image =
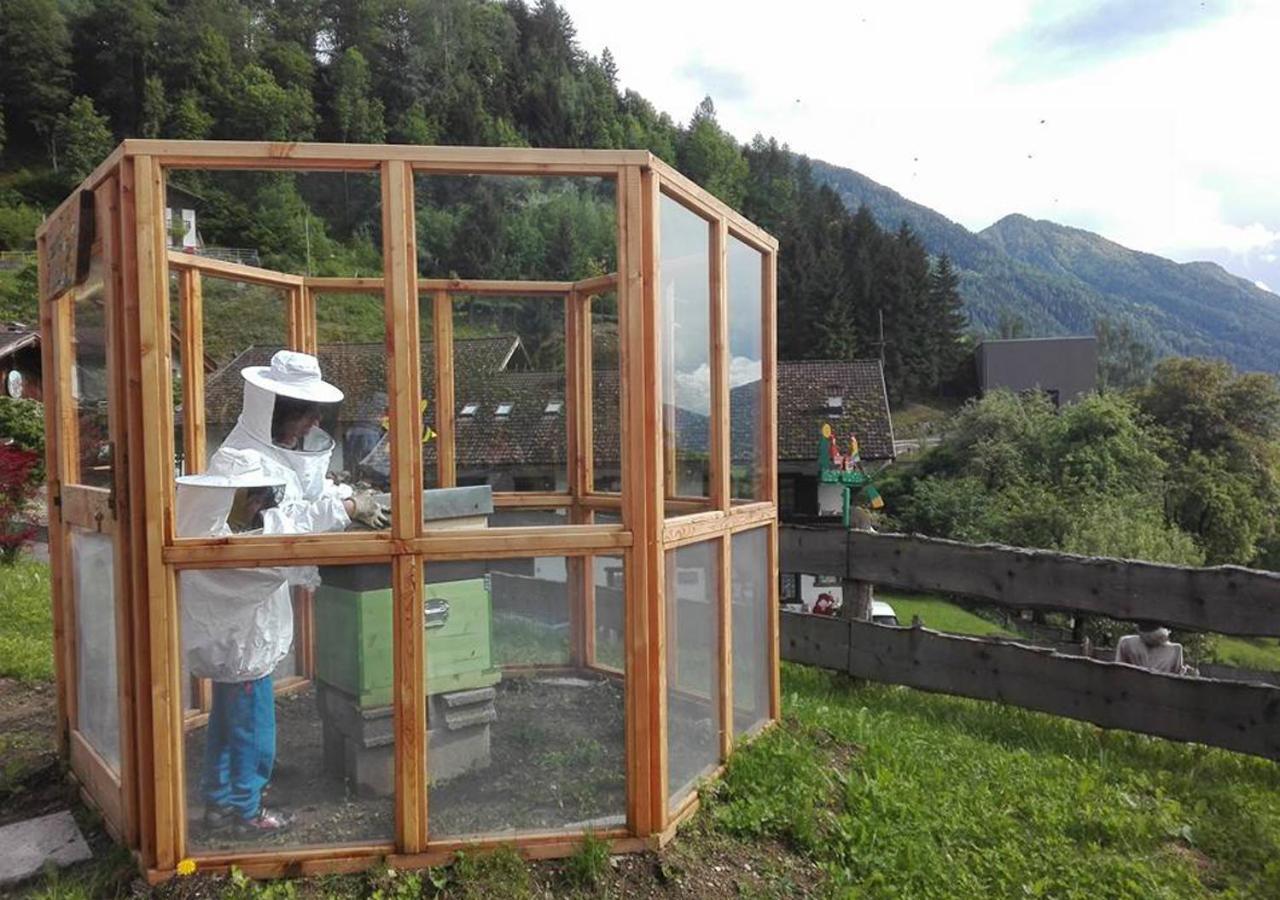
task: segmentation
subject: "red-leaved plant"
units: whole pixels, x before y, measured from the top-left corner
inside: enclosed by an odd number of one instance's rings
[[[24,545],[34,537],[37,529],[25,520],[28,505],[38,491],[38,484],[33,476],[40,462],[40,454],[8,444],[0,444],[0,564],[11,565]]]

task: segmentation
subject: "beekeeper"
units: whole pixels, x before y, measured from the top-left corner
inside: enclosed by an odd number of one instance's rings
[[[308,533],[344,530],[353,520],[376,529],[386,528],[389,522],[386,509],[368,492],[353,493],[349,485],[339,485],[329,478],[329,465],[336,442],[318,425],[325,412],[343,400],[343,391],[322,379],[318,360],[312,355],[283,349],[274,354],[268,366],[247,367],[241,371],[245,382],[243,408],[236,425],[221,445],[225,448],[257,450],[267,475],[282,477],[287,485],[278,511],[289,520],[289,533]],[[313,566],[295,579],[295,583],[316,584]]]
[[[211,830],[232,826],[242,833],[270,833],[289,827],[289,816],[262,807],[262,792],[271,775],[275,757],[275,713],[271,673],[290,650],[293,637],[292,608],[288,574],[281,568],[182,571],[179,576],[182,648],[188,674],[212,680],[212,702],[207,730],[201,782],[205,827]],[[286,533],[290,523],[277,507],[286,489],[285,479],[265,473],[262,458],[256,451],[221,448],[212,456],[208,473],[177,478],[177,532],[179,537],[223,536],[240,533]]]

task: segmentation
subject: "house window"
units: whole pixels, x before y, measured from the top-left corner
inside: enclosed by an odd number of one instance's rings
[[[474,403],[467,403],[462,408],[460,415],[462,417],[474,417],[478,409],[478,404]]]
[[[510,415],[513,405],[510,403],[500,403],[495,407],[494,414],[498,417],[506,417]]]
[[[826,408],[829,415],[837,415],[842,413],[844,408],[844,398],[840,395],[827,396],[826,403]]]
[[[545,414],[558,414],[562,412],[563,408],[563,401],[559,400],[549,400],[546,405],[544,411]]]

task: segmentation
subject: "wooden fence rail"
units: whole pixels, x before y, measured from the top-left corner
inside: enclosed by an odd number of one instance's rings
[[[996,545],[975,545],[918,536],[785,525],[780,534],[780,567],[783,572],[836,576],[902,589],[954,593],[1016,608],[1086,612],[1127,621],[1150,619],[1172,627],[1244,636],[1280,636],[1280,574],[1230,566],[1192,568],[1153,563],[1090,557]]]
[[[1155,674],[1127,665],[1059,654],[1054,651],[999,640],[945,635],[925,628],[884,626],[867,622],[787,612],[781,615],[781,646],[783,659],[837,670],[866,679],[906,685],[919,689],[1000,702],[1090,722],[1105,727],[1146,733],[1180,741],[1193,741],[1280,760],[1280,688],[1256,684]]]

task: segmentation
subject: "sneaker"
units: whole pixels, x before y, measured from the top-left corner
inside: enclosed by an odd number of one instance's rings
[[[261,806],[259,810],[254,816],[247,819],[241,819],[237,824],[237,832],[243,835],[256,834],[271,834],[285,831],[292,827],[295,820],[293,815],[279,810],[271,810]]]
[[[206,806],[203,815],[203,828],[208,831],[218,831],[228,827],[234,823],[236,816],[234,810],[228,807]]]

